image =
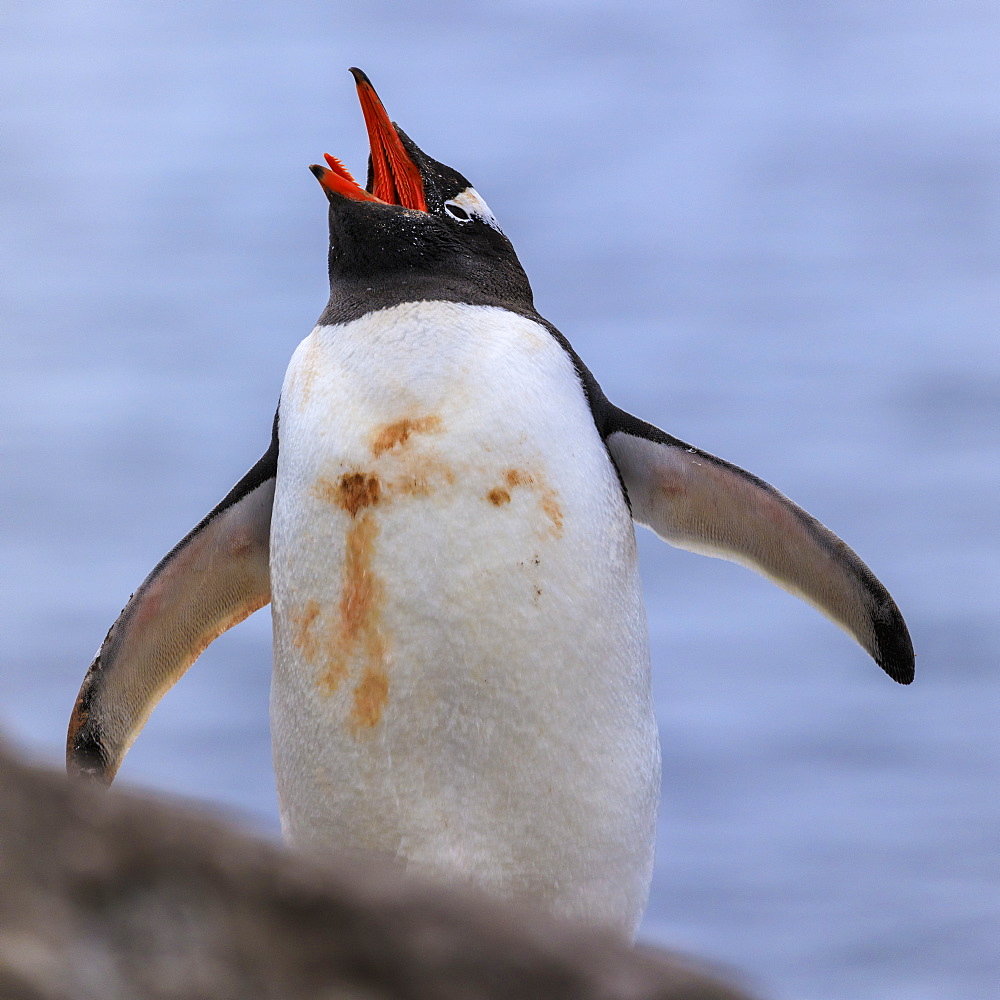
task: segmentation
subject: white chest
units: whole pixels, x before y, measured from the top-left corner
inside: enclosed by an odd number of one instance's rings
[[[649,876],[659,757],[649,691],[647,641],[630,516],[568,356],[542,326],[502,310],[444,302],[401,305],[342,326],[318,328],[295,351],[282,392],[279,459],[271,542],[275,659],[272,713],[276,769],[285,830],[295,839],[387,854],[416,869],[472,879],[488,889],[631,930],[644,903]]]

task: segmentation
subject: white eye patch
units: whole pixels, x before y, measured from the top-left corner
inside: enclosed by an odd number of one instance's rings
[[[444,203],[445,212],[458,222],[468,222],[474,217],[479,219],[497,231],[502,232],[496,219],[486,203],[472,187],[468,187],[454,198]]]

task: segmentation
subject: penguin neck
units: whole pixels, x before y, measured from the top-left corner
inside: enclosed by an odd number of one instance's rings
[[[491,267],[464,270],[460,267],[429,270],[403,268],[390,271],[372,271],[362,274],[345,274],[341,268],[331,268],[329,301],[319,320],[320,326],[351,322],[371,312],[414,301],[444,301],[477,305],[495,306],[534,319],[540,319],[535,309],[530,284],[516,260],[511,264],[496,260]]]

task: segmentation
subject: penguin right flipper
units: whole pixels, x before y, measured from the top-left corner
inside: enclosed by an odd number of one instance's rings
[[[693,447],[615,407],[605,403],[605,443],[625,485],[635,520],[651,528],[663,539],[677,547],[743,564],[815,607],[855,639],[895,681],[908,685],[914,678],[914,653],[906,625],[890,594],[860,558],[838,536],[767,483],[736,466]]]
[[[129,601],[109,631],[85,677],[70,720],[67,741],[67,770],[71,775],[84,775],[106,785],[111,783],[127,751],[161,698],[215,638],[270,601],[269,540],[278,451],[277,414],[268,451],[221,502],[159,562]]]

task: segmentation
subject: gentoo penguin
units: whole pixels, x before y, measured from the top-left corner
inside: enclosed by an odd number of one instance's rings
[[[428,157],[391,121],[364,73],[353,70],[372,148],[367,187],[360,187],[337,158],[311,168],[329,199],[331,296],[318,324],[294,353],[283,384],[269,449],[245,477],[150,573],[112,626],[84,680],[68,731],[68,770],[109,784],[154,706],[214,638],[270,601],[273,617],[272,737],[283,831],[292,842],[383,855],[411,870],[474,883],[492,892],[632,934],[643,911],[650,883],[660,764],[633,520],[676,546],[743,563],[814,606],[857,640],[896,682],[911,682],[914,656],[905,623],[886,589],[843,541],[767,483],[613,406],[563,335],[535,311],[528,279],[491,210],[462,174]]]

